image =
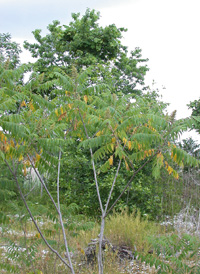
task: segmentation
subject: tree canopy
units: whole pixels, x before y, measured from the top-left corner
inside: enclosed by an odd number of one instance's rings
[[[195,100],[188,105],[191,110],[192,108],[192,116],[194,116],[197,121],[197,124],[195,128],[199,134],[200,132],[200,117],[199,119],[200,115],[200,99],[196,100]]]
[[[22,51],[20,47],[16,42],[12,42],[11,39],[11,35],[7,33],[8,34],[5,33],[1,34],[0,35],[0,63],[4,63],[7,68],[12,69],[16,68],[20,63],[20,59],[19,55]]]
[[[72,21],[67,25],[61,26],[59,21],[55,21],[47,27],[49,33],[43,37],[39,29],[32,32],[36,41],[37,42],[32,44],[26,41],[25,40],[24,47],[29,50],[32,55],[32,57],[37,58],[34,69],[40,73],[48,71],[52,71],[53,68],[58,66],[64,70],[68,75],[71,71],[73,66],[75,66],[78,72],[87,68],[90,66],[92,72],[91,76],[88,80],[90,84],[98,83],[97,81],[111,84],[113,93],[122,92],[125,94],[137,94],[141,93],[139,86],[144,85],[144,77],[148,69],[145,63],[148,60],[141,57],[141,49],[137,48],[129,54],[126,46],[122,45],[121,40],[123,32],[127,30],[123,28],[117,28],[114,24],[104,27],[99,26],[100,13],[93,10],[87,9],[85,14],[80,19],[80,14],[72,14]]]

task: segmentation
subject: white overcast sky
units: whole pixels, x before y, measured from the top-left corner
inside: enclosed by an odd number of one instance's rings
[[[54,20],[58,20],[63,24],[69,24],[72,12],[84,14],[86,8],[94,9],[101,12],[101,17],[100,24],[103,26],[114,23],[118,27],[124,27],[128,29],[128,32],[124,34],[123,44],[131,50],[139,46],[142,50],[142,56],[149,59],[148,66],[150,70],[147,74],[145,83],[150,85],[154,79],[163,97],[163,101],[170,103],[169,113],[176,109],[177,111],[177,118],[184,118],[190,115],[191,112],[186,105],[191,101],[199,99],[200,95],[200,0],[55,0],[0,0],[0,33],[10,32],[14,41],[21,43],[25,40],[29,40],[33,39],[32,31],[38,28],[43,30],[45,35],[47,25]],[[191,136],[200,143],[200,139],[199,135],[193,133],[186,136]],[[22,61],[27,61],[29,55],[24,53],[22,57]]]

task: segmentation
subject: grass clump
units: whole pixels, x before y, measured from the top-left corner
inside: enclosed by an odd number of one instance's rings
[[[159,234],[161,231],[161,227],[154,222],[150,221],[146,218],[142,218],[140,212],[134,212],[130,214],[125,210],[120,213],[115,213],[111,215],[108,219],[106,223],[105,234],[113,244],[118,245],[125,245],[129,247],[133,250],[144,251],[149,251],[150,245],[147,240],[147,237]]]

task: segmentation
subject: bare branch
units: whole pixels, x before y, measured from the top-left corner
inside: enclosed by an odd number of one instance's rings
[[[116,178],[117,179],[121,164],[121,159],[120,159],[117,170],[115,176],[115,177],[112,184],[109,195],[107,201],[105,208],[105,215],[110,201],[113,190],[116,182]]]
[[[56,254],[59,259],[67,266],[71,269],[70,265],[66,262],[56,250],[51,247],[45,238],[43,234],[38,226],[36,221],[31,212],[25,199],[20,187],[17,177],[16,172],[13,172],[13,171],[10,166],[6,160],[4,160],[9,169],[12,174],[14,178],[18,189],[21,197],[28,212],[35,226],[41,237],[47,246],[52,252]]]
[[[47,193],[55,207],[59,215],[59,211],[57,206],[54,200],[47,187],[46,186],[46,185],[40,175],[37,169],[36,169],[34,164],[30,156],[29,155],[28,153],[28,157],[31,164],[36,174],[40,181]]]
[[[93,170],[95,182],[98,198],[102,215],[104,215],[103,205],[102,204],[99,188],[97,179],[97,175],[95,165],[93,158],[93,152],[91,147],[90,146],[90,151],[92,163]],[[87,139],[91,139],[90,138],[88,134],[87,129],[84,122],[83,118],[80,111],[79,107],[78,106],[79,114],[79,115],[81,119],[84,129]]]

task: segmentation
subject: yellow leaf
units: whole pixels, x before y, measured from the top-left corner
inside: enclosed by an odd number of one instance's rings
[[[111,143],[111,149],[114,150],[114,145],[115,144]]]
[[[68,97],[70,94],[70,92],[69,91],[65,91],[65,93]]]
[[[127,141],[125,137],[123,138],[123,142],[126,146]]]
[[[178,173],[174,170],[173,171],[173,177],[178,180],[179,178],[179,177]]]
[[[72,108],[72,104],[68,104],[68,106],[71,110]]]
[[[12,139],[10,142],[12,147],[15,147],[15,145]]]
[[[34,237],[39,239],[41,237],[40,234],[41,233],[37,233],[34,235],[36,236]],[[42,273],[42,272],[41,271],[41,273]]]
[[[177,154],[175,154],[173,158],[174,161],[178,160],[177,159]]]
[[[40,155],[36,153],[36,161],[38,162],[40,160],[41,156]]]
[[[23,160],[23,155],[22,154],[20,155],[18,160],[20,161]]]
[[[58,113],[58,109],[56,109],[55,112],[56,116],[60,115]]]
[[[28,105],[31,111],[35,110],[34,106],[33,105],[32,100]]]
[[[88,100],[88,96],[86,95],[84,95],[84,100],[87,105]]]
[[[113,165],[113,156],[110,156],[109,160],[109,164],[112,165]]]
[[[169,141],[168,142],[168,146],[170,146],[171,145]]]
[[[60,110],[61,110],[61,114],[63,114],[63,107],[61,105]]]
[[[128,163],[125,161],[125,165],[127,170],[130,170]]]
[[[128,141],[128,149],[131,150],[132,146],[132,145],[131,141]]]
[[[1,141],[3,141],[5,139],[6,141],[6,137],[0,130]]]
[[[26,104],[24,100],[23,100],[20,106],[22,107],[27,105]]]
[[[173,171],[173,168],[170,166],[168,166],[167,170],[170,175]]]
[[[96,136],[100,136],[102,133],[103,132],[99,131],[96,133]]]
[[[116,138],[114,136],[111,141],[113,142],[111,143],[115,143],[116,142]]]
[[[6,142],[5,148],[5,152],[7,152],[10,148],[9,144],[7,143]]]

